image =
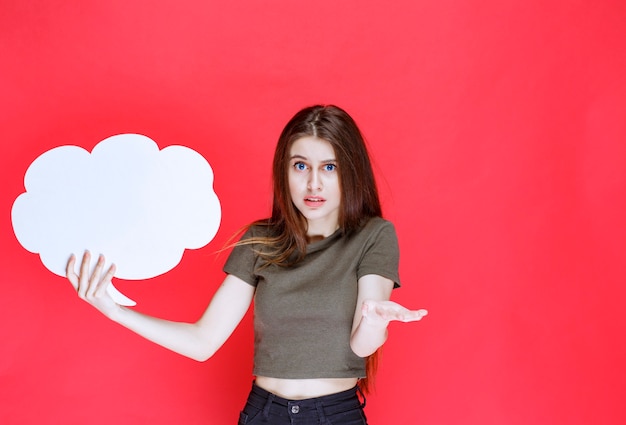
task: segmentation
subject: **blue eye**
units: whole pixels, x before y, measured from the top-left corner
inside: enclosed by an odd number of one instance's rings
[[[307,168],[305,164],[301,162],[296,162],[294,165],[295,168],[300,171],[306,170],[306,168]]]
[[[335,164],[327,164],[324,166],[324,170],[327,171],[333,171],[337,168]]]

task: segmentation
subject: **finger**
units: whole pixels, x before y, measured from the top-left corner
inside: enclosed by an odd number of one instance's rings
[[[80,269],[80,274],[78,280],[78,287],[77,289],[79,297],[84,298],[88,289],[89,285],[89,266],[91,261],[91,257],[90,253],[87,249],[83,256]]]
[[[403,318],[404,319],[400,319],[405,322],[418,321],[428,314],[428,311],[424,309],[414,311],[410,311],[409,314],[405,314]]]
[[[104,293],[110,284],[115,273],[116,269],[115,264],[112,264],[107,271],[101,280],[94,294],[96,298],[97,297],[101,297]]]
[[[76,258],[74,254],[71,254],[66,267],[66,276],[76,291],[77,289],[78,291],[78,276],[75,271],[75,268]]]
[[[366,300],[362,302],[361,312],[362,316],[367,317],[370,312],[371,308],[370,307],[371,302],[370,300]]]
[[[375,306],[376,313],[383,317],[388,319],[393,318],[399,317],[409,312],[409,310],[395,303],[391,302],[378,302]]]
[[[386,327],[389,323],[391,318],[392,320],[394,315],[390,315],[386,308],[379,306],[376,302],[372,302],[372,304],[368,306],[368,310],[367,314],[363,316],[367,323],[374,326],[379,327]]]
[[[92,298],[98,288],[102,282],[100,278],[101,274],[105,261],[104,255],[100,254],[93,272],[89,279],[89,288],[85,295],[89,298]]]

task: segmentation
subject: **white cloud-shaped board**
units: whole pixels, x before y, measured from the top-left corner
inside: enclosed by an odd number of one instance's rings
[[[120,134],[106,139],[97,144],[91,153],[80,147],[68,145],[55,148],[39,156],[29,167],[24,178],[26,192],[17,197],[12,208],[13,229],[20,244],[29,252],[38,253],[44,266],[56,275],[64,276],[68,259],[73,252],[80,261],[86,248],[92,253],[92,270],[100,253],[104,254],[108,265],[115,262],[117,269],[115,277],[130,280],[147,279],[168,272],[180,262],[185,249],[198,249],[209,243],[217,232],[222,217],[219,200],[213,189],[213,172],[208,162],[198,152],[183,146],[173,145],[160,150],[155,142],[146,136],[135,134]],[[110,285],[107,290],[117,302],[124,305],[135,305],[134,301],[130,300]]]

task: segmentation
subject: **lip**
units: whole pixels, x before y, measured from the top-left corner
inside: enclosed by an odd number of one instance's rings
[[[322,206],[325,202],[326,201],[324,198],[317,196],[308,196],[303,199],[304,204],[309,207],[313,208]]]

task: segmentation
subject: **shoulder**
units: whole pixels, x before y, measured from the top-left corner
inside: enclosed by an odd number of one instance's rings
[[[380,250],[387,251],[390,253],[397,253],[399,249],[398,238],[393,223],[380,217],[373,217],[365,224],[361,231],[363,245],[368,249],[374,248]]]
[[[359,232],[367,236],[382,234],[396,235],[395,227],[393,223],[381,217],[372,217],[365,223]]]
[[[271,235],[271,228],[266,221],[257,221],[239,230],[243,234],[235,244],[224,265],[223,270],[228,274],[234,275],[249,284],[255,286],[257,285],[257,276],[256,271],[259,261],[259,254],[264,248],[266,241]]]
[[[392,222],[380,217],[371,217],[361,227],[360,229],[346,239],[349,243],[359,245],[363,250],[367,250],[374,246],[382,246],[390,249],[397,250],[398,241],[395,228]]]
[[[394,228],[394,226],[392,222],[388,220],[381,217],[373,217],[369,218],[364,227],[381,228]]]
[[[378,275],[390,279],[395,283],[394,287],[398,287],[400,281],[398,272],[399,264],[399,247],[394,225],[389,221],[379,217],[373,217],[362,228],[357,237],[356,243],[360,245],[361,254],[357,271],[357,276],[359,279],[364,276],[369,274]]]
[[[274,233],[273,228],[268,219],[259,220],[249,224],[241,229],[239,233],[243,233],[242,234],[240,241],[252,240],[260,238],[264,238],[271,237]]]

